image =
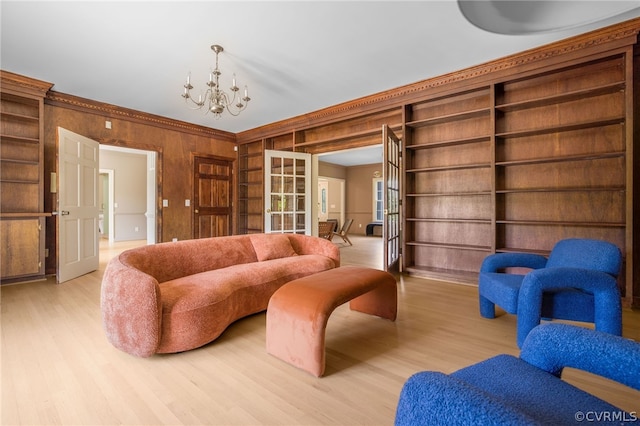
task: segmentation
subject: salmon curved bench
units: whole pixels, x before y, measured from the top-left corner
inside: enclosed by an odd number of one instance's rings
[[[297,279],[282,286],[272,295],[267,308],[266,331],[266,347],[268,353],[284,361],[319,377],[325,373],[325,331],[330,314],[339,306],[350,300],[350,309],[395,321],[397,313],[397,290],[395,277],[388,272],[356,266],[344,266]]]

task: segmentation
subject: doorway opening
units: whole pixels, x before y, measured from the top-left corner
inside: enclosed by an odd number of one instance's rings
[[[353,231],[364,233],[366,225],[371,221],[374,213],[370,212],[375,194],[372,190],[371,180],[375,173],[380,171],[383,160],[382,144],[323,153],[316,155],[318,163],[317,172],[318,185],[314,187],[313,199],[318,200],[318,218],[325,218],[322,208],[322,189],[326,189],[326,206],[328,219],[338,219],[338,227],[348,219],[354,219]],[[369,171],[365,166],[371,166],[376,170]]]
[[[157,152],[131,148],[118,147],[100,144],[100,160],[99,197],[100,214],[99,219],[101,236],[110,243],[128,241],[145,240],[147,244],[155,244],[157,240],[157,197],[156,170]]]

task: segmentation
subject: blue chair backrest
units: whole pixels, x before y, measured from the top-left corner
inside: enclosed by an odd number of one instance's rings
[[[622,256],[619,248],[615,245],[605,241],[586,239],[565,239],[558,242],[551,251],[546,267],[571,267],[601,271],[617,277],[620,271],[622,260]]]

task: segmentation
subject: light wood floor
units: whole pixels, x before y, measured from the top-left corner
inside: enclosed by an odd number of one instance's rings
[[[120,244],[102,249],[100,270],[60,285],[47,281],[1,287],[2,333],[1,424],[63,425],[154,425],[158,424],[293,425],[392,425],[400,387],[411,374],[423,370],[450,372],[500,353],[519,354],[515,341],[515,316],[505,315],[489,321],[478,316],[476,287],[402,276],[399,281],[399,315],[396,323],[350,311],[347,305],[340,306],[329,319],[326,343],[326,377],[316,378],[265,353],[265,313],[257,314],[234,323],[219,339],[199,349],[177,354],[137,358],[117,350],[107,342],[102,330],[99,307],[100,282],[107,259],[130,244]],[[626,410],[640,412],[640,392],[579,372],[567,371],[565,378]],[[343,263],[379,267],[382,259],[380,238],[352,236],[353,247],[340,246]],[[640,312],[625,310],[624,315],[624,336],[640,341]]]

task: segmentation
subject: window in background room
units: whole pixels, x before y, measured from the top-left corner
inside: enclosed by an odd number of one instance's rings
[[[383,221],[383,182],[382,178],[374,178],[373,181],[373,221]]]

